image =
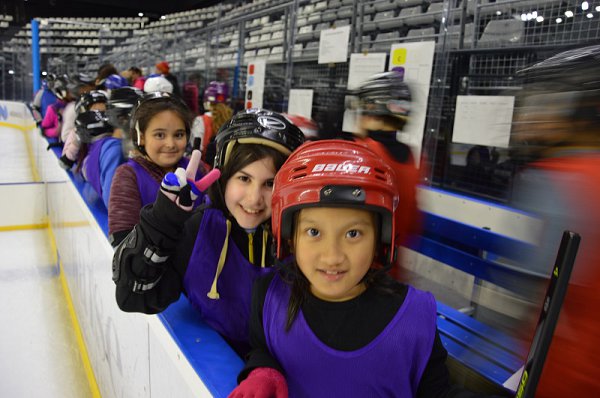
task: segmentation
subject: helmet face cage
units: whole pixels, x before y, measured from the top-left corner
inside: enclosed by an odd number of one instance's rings
[[[76,104],[76,113],[80,114],[84,112],[89,111],[91,106],[96,103],[107,103],[108,99],[106,92],[99,90],[95,90],[84,94]]]
[[[112,132],[112,128],[108,123],[104,112],[96,110],[93,110],[84,112],[77,116],[75,121],[76,133],[82,143],[91,143],[95,137]]]
[[[124,87],[111,91],[110,99],[108,100],[106,114],[111,125],[117,128],[128,131],[130,124],[131,115],[134,108],[136,106],[143,94],[139,89],[132,87]]]
[[[247,109],[236,114],[226,123],[222,126],[216,136],[216,155],[214,161],[214,167],[222,169],[225,165],[231,155],[233,149],[236,144],[259,144],[271,147],[288,156],[292,152],[304,142],[304,135],[298,128],[281,115],[275,112],[261,109]]]
[[[272,230],[277,243],[277,257],[282,260],[287,254],[287,242],[293,238],[294,215],[303,208],[314,207],[336,207],[355,208],[374,212],[379,215],[380,227],[379,233],[380,257],[386,265],[392,263],[394,256],[394,213],[398,203],[398,189],[395,184],[395,175],[393,170],[376,154],[363,145],[351,141],[339,140],[328,140],[307,143],[294,152],[278,172],[275,178],[272,202]]]
[[[390,116],[405,119],[410,115],[411,95],[409,87],[403,80],[403,75],[397,71],[391,71],[374,75],[360,86],[356,93],[359,98],[359,107],[361,112],[366,115],[385,116]]]
[[[68,82],[66,78],[61,76],[55,79],[52,86],[51,91],[55,94],[58,99],[64,100],[66,97],[68,90]]]

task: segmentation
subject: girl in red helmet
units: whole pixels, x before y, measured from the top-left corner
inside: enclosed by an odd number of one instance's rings
[[[431,294],[393,280],[386,272],[394,260],[396,212],[401,204],[394,170],[376,153],[358,143],[340,140],[308,142],[290,156],[274,180],[272,228],[277,245],[277,257],[284,262],[281,270],[255,283],[250,324],[253,348],[246,366],[239,376],[240,385],[231,393],[230,398],[255,397],[383,397],[453,397],[445,362],[447,354],[436,329],[436,303]]]
[[[216,135],[215,169],[220,170],[220,178],[209,188],[208,195],[211,204],[190,212],[192,201],[206,189],[205,179],[202,184],[188,183],[185,170],[181,169],[166,175],[162,183],[161,192],[154,203],[143,208],[140,214],[140,222],[117,248],[113,262],[117,304],[122,310],[130,312],[157,313],[165,309],[184,293],[199,312],[202,319],[224,337],[238,353],[245,354],[249,349],[249,319],[252,284],[258,276],[271,272],[272,259],[270,227],[272,185],[275,174],[290,153],[304,141],[301,131],[279,114],[261,109],[249,109],[236,114]],[[194,175],[194,167],[188,167],[187,175]],[[205,177],[214,176],[215,170]]]

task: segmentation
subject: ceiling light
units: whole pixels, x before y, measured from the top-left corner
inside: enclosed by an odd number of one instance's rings
[[[536,19],[537,22],[542,22],[544,21],[544,17],[542,16],[538,16]]]
[[[582,2],[581,7],[583,11],[588,10],[589,6],[589,3],[587,1],[583,1],[585,2]]]
[[[573,17],[574,13],[572,11],[568,10],[569,11],[565,11],[564,15],[568,18]]]
[[[563,21],[562,18],[558,17],[557,19],[556,17],[556,23],[561,23]]]
[[[143,17],[144,15],[144,13],[140,12],[138,14],[139,17]]]
[[[14,70],[10,69],[12,70],[8,70],[8,74],[13,75],[15,73]]]
[[[589,13],[585,16],[588,18],[593,18],[593,14],[591,13]]]

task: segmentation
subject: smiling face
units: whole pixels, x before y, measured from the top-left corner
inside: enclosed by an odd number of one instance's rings
[[[183,156],[187,142],[186,130],[184,122],[176,112],[170,110],[166,110],[156,114],[150,121],[147,127],[141,136],[141,144],[147,153],[147,157],[166,171],[173,171]]]
[[[346,301],[358,296],[365,290],[365,285],[361,281],[371,266],[375,255],[376,243],[376,224],[374,214],[368,211],[350,208],[338,208],[316,207],[302,209],[297,218],[294,242],[294,250],[297,264],[310,283],[310,287],[312,294],[321,299],[329,301]]]
[[[273,180],[276,172],[274,163],[272,158],[268,157],[252,162],[235,173],[228,180],[225,189],[225,205],[231,214],[242,228],[249,229],[253,229],[271,217],[271,201],[273,184]]]

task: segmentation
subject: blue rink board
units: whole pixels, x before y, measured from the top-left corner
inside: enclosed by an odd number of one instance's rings
[[[197,312],[185,296],[181,295],[180,299],[171,305],[164,311],[157,315],[207,388],[214,397],[227,397],[236,385],[237,376],[243,366],[243,361],[230,347],[218,333],[201,320]],[[79,192],[108,239],[108,221],[107,210],[102,200],[89,185],[79,176],[69,172],[70,179]],[[52,148],[58,159],[61,155],[61,148]]]

